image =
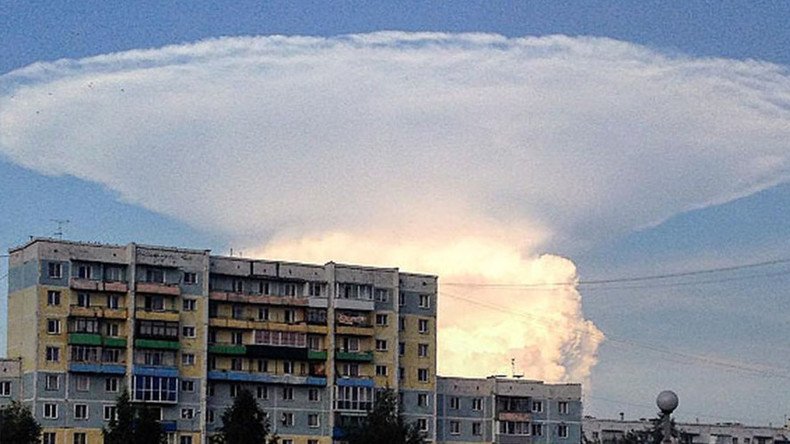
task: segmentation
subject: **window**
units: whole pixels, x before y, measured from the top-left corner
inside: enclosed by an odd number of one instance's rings
[[[245,310],[244,306],[240,305],[233,305],[232,308],[232,317],[235,319],[244,319],[245,317]]]
[[[399,320],[399,327],[398,325],[399,331],[405,331],[406,329],[406,320],[404,317],[400,317]]]
[[[194,392],[195,387],[194,382],[195,381],[189,380],[182,380],[181,383],[181,391],[184,392]]]
[[[184,299],[182,303],[182,307],[183,311],[195,311],[196,309],[196,300],[194,299]]]
[[[62,278],[62,264],[58,263],[49,263],[48,266],[48,275],[50,278],[54,278],[58,279]]]
[[[560,414],[568,414],[568,402],[566,401],[559,401],[558,404],[558,410]]]
[[[314,297],[320,297],[321,295],[322,285],[319,283],[310,283],[309,286],[309,296]]]
[[[386,340],[378,339],[377,338],[375,343],[376,347],[376,351],[385,351],[388,349],[388,345]]]
[[[458,421],[450,421],[450,434],[453,435],[459,435],[460,433],[460,422]]]
[[[295,323],[296,321],[296,315],[295,311],[290,309],[286,309],[284,312],[284,322],[287,323]]]
[[[344,337],[342,341],[342,347],[343,351],[348,352],[359,352],[359,338],[353,337]]]
[[[387,376],[388,374],[388,369],[386,365],[376,365],[375,367],[375,371],[377,376]]]
[[[120,305],[120,296],[115,294],[112,294],[107,296],[107,307],[111,309],[118,309]]]
[[[146,275],[145,273],[146,282],[153,283],[165,283],[165,274],[163,270],[159,269],[146,269]]]
[[[418,381],[421,382],[428,382],[428,369],[426,368],[421,368],[419,369],[418,370]]]
[[[459,409],[460,403],[460,401],[458,397],[451,397],[450,400],[450,409]]]
[[[46,361],[49,362],[59,362],[59,355],[60,349],[57,347],[51,346],[47,346],[45,350],[46,356]]]
[[[91,303],[90,302],[90,294],[86,293],[78,293],[77,296],[77,305],[80,307],[90,307]]]
[[[388,315],[386,314],[376,314],[375,319],[376,325],[380,326],[384,326],[388,325]]]
[[[259,308],[258,311],[258,320],[263,321],[268,321],[269,319],[269,309],[267,308]]]
[[[191,366],[195,364],[195,354],[189,353],[183,353],[182,356],[182,364],[186,366]]]
[[[341,376],[350,377],[359,377],[359,365],[355,363],[344,363],[341,368]]]
[[[73,321],[74,332],[81,333],[99,333],[99,324],[97,319],[91,318],[78,318]]]
[[[542,436],[543,434],[543,425],[538,423],[536,424],[532,424],[531,430],[531,434],[534,436]]]
[[[404,367],[399,367],[398,372],[398,377],[399,381],[403,381],[405,378],[405,371]]]
[[[47,305],[52,306],[58,306],[60,305],[61,293],[58,291],[48,291],[47,294]]]
[[[102,362],[109,363],[121,363],[121,349],[103,349],[102,352]]]
[[[233,280],[232,285],[233,292],[239,293],[243,293],[244,286],[242,280]]]
[[[561,424],[559,424],[557,429],[558,435],[560,438],[567,438],[568,436],[568,429],[567,425]]]
[[[207,396],[214,396],[215,392],[215,385],[211,383],[207,383]]]
[[[44,403],[43,406],[43,418],[48,419],[58,419],[58,408],[57,404],[51,403]]]
[[[422,308],[429,308],[430,306],[430,297],[431,296],[423,294],[419,295],[419,307]]]
[[[0,381],[0,396],[4,397],[8,397],[11,396],[11,382],[9,381]]]
[[[242,360],[239,358],[232,358],[231,361],[231,370],[237,371],[241,371],[242,369]]]
[[[269,398],[269,394],[268,387],[266,386],[258,386],[256,391],[257,397],[257,398],[262,399],[267,399]]]
[[[427,431],[428,429],[428,424],[426,419],[424,418],[419,418],[417,421],[418,429],[421,431]]]
[[[56,444],[56,436],[55,432],[44,432],[42,435],[42,444]]]
[[[292,374],[294,371],[294,363],[290,361],[284,361],[283,364],[283,373],[286,374]]]
[[[472,410],[479,411],[483,410],[482,409],[482,399],[480,398],[474,398],[472,401]]]
[[[399,355],[401,356],[405,355],[405,343],[403,342],[399,342],[398,347]]]
[[[92,268],[88,265],[79,265],[78,268],[78,277],[84,279],[91,279],[92,277]]]
[[[114,405],[107,405],[103,406],[103,419],[106,421],[113,420],[111,419],[116,418],[117,412],[116,406]]]
[[[291,283],[285,283],[287,284],[283,284],[283,295],[293,297],[297,295],[297,289],[295,284]]]
[[[181,436],[180,439],[179,444],[193,444],[192,436]]]
[[[56,319],[48,319],[47,322],[47,333],[50,334],[60,334],[61,330],[60,325],[60,320]]]
[[[482,434],[482,423],[480,422],[473,422],[472,425],[472,435],[477,436],[481,436]]]
[[[314,439],[308,439],[307,442],[307,444],[319,444],[319,441]]]
[[[182,336],[186,338],[195,338],[196,336],[195,326],[185,326],[183,327],[182,328]]]
[[[532,411],[534,412],[538,412],[538,413],[543,411],[543,406],[542,401],[533,401],[532,406]]]
[[[106,328],[107,332],[107,336],[114,337],[115,337],[119,336],[119,332],[120,328],[118,323],[108,323]]]
[[[257,365],[257,371],[260,372],[264,373],[268,372],[268,360],[263,359],[259,359],[256,361]]]
[[[86,433],[82,432],[74,432],[73,439],[73,444],[87,444],[87,437]]]
[[[307,337],[307,345],[310,350],[314,350],[318,351],[322,350],[321,337],[315,335],[311,335]]]
[[[282,399],[285,400],[293,400],[293,388],[291,387],[283,387],[282,390]]]
[[[194,409],[192,408],[182,408],[181,411],[181,419],[192,419],[194,416]]]
[[[293,413],[289,413],[287,412],[282,414],[281,423],[282,421],[283,426],[290,427],[294,425],[294,417]]]
[[[77,391],[81,391],[85,392],[90,390],[90,380],[88,376],[84,375],[76,375],[75,386]]]
[[[154,295],[145,296],[144,302],[144,306],[145,310],[150,311],[162,311],[165,309],[164,304],[164,299],[162,296]]]
[[[45,390],[52,391],[54,391],[59,389],[59,375],[53,374],[47,374],[45,377]]]
[[[178,398],[178,378],[174,377],[160,376],[134,375],[132,382],[132,393],[133,401],[151,401],[156,402],[160,401],[169,402],[176,402]]]
[[[372,388],[367,387],[337,386],[335,389],[335,400],[334,405],[336,410],[368,411],[372,406],[373,396]]]
[[[234,331],[231,335],[231,340],[232,344],[239,345],[243,344],[243,333]]]
[[[196,284],[197,282],[197,273],[193,272],[184,272],[183,284],[189,284],[187,285]]]
[[[320,392],[318,389],[312,388],[308,390],[308,397],[309,401],[316,402],[320,401]]]
[[[375,301],[380,302],[388,302],[389,298],[389,290],[385,289],[377,288],[374,291],[374,297]]]
[[[283,439],[282,444],[293,444],[293,440],[289,439]]]
[[[428,407],[428,395],[424,393],[421,393],[417,395],[417,403],[419,407]]]
[[[88,419],[88,408],[87,404],[75,404],[74,407],[74,419],[79,420],[83,420]]]
[[[405,294],[403,293],[399,293],[398,303],[400,307],[401,306],[405,305]]]
[[[428,320],[424,319],[420,319],[418,322],[418,327],[419,333],[420,333],[424,334],[428,332]]]
[[[418,344],[418,356],[421,357],[427,357],[428,355],[428,344],[423,343],[419,343],[421,344]]]
[[[520,435],[524,436],[529,435],[529,422],[519,421],[499,421],[499,430],[500,434],[511,435]]]
[[[320,426],[319,414],[309,414],[308,417],[308,426],[312,428],[316,428]]]
[[[237,384],[234,384],[230,385],[230,397],[236,397],[240,391],[241,389],[241,387]]]
[[[119,267],[105,267],[105,280],[110,281],[124,281],[124,272],[123,268]]]

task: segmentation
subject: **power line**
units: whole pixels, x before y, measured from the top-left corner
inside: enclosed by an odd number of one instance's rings
[[[442,282],[442,285],[450,286],[471,287],[491,287],[534,288],[573,286],[601,285],[615,283],[640,282],[654,280],[661,280],[680,277],[696,276],[700,275],[756,268],[790,263],[790,258],[778,259],[740,265],[696,270],[683,272],[613,278],[602,279],[582,280],[570,282],[536,283],[532,284],[526,283],[521,284],[515,283],[488,283],[456,282]]]
[[[782,374],[786,372],[790,373],[790,369],[780,368],[775,368],[774,371],[761,369],[737,363],[729,362],[707,356],[681,352],[654,345],[628,340],[615,338],[607,335],[607,341],[633,347],[640,348],[654,352],[693,361],[712,366],[768,377],[772,377],[786,379],[790,380],[790,375]],[[445,296],[456,299],[504,313],[513,316],[517,316],[528,318],[546,326],[550,329],[554,329],[554,324],[549,323],[548,319],[522,312],[503,309],[503,308],[497,305],[483,302],[444,292],[441,293]],[[588,331],[575,328],[571,330],[584,335],[589,335]]]

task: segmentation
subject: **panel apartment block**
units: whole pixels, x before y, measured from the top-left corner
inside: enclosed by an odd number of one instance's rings
[[[342,425],[358,421],[372,405],[376,390],[387,387],[397,390],[407,419],[417,422],[430,440],[436,440],[436,276],[402,273],[396,268],[374,268],[331,263],[317,265],[210,255],[210,251],[131,244],[120,246],[45,239],[36,239],[9,252],[8,359],[0,362],[0,404],[16,398],[30,406],[44,430],[45,443],[102,442],[101,432],[114,412],[112,408],[119,393],[126,388],[134,401],[156,406],[171,441],[181,444],[202,443],[221,426],[221,415],[241,389],[250,390],[269,416],[272,429],[284,444],[318,444],[342,440]]]

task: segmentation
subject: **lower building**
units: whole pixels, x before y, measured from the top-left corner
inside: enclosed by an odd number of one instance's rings
[[[560,444],[575,444],[580,442],[582,409],[580,384],[548,384],[538,381],[499,377],[477,378],[441,377],[437,378],[437,409],[436,426],[438,443],[486,443],[509,444],[531,443]]]
[[[679,444],[790,444],[790,424],[783,427],[750,426],[737,423],[693,423],[677,422],[676,427],[680,433]],[[652,427],[650,420],[644,418],[636,420],[614,419],[600,419],[592,417],[584,417],[583,422],[584,439],[589,443],[598,444],[620,444],[629,432],[640,432]]]

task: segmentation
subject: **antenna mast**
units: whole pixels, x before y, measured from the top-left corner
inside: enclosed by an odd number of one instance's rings
[[[64,231],[63,229],[66,224],[70,223],[70,220],[66,219],[51,219],[51,221],[57,224],[57,230],[53,233],[53,237],[57,237],[57,238],[62,240],[63,239]]]

